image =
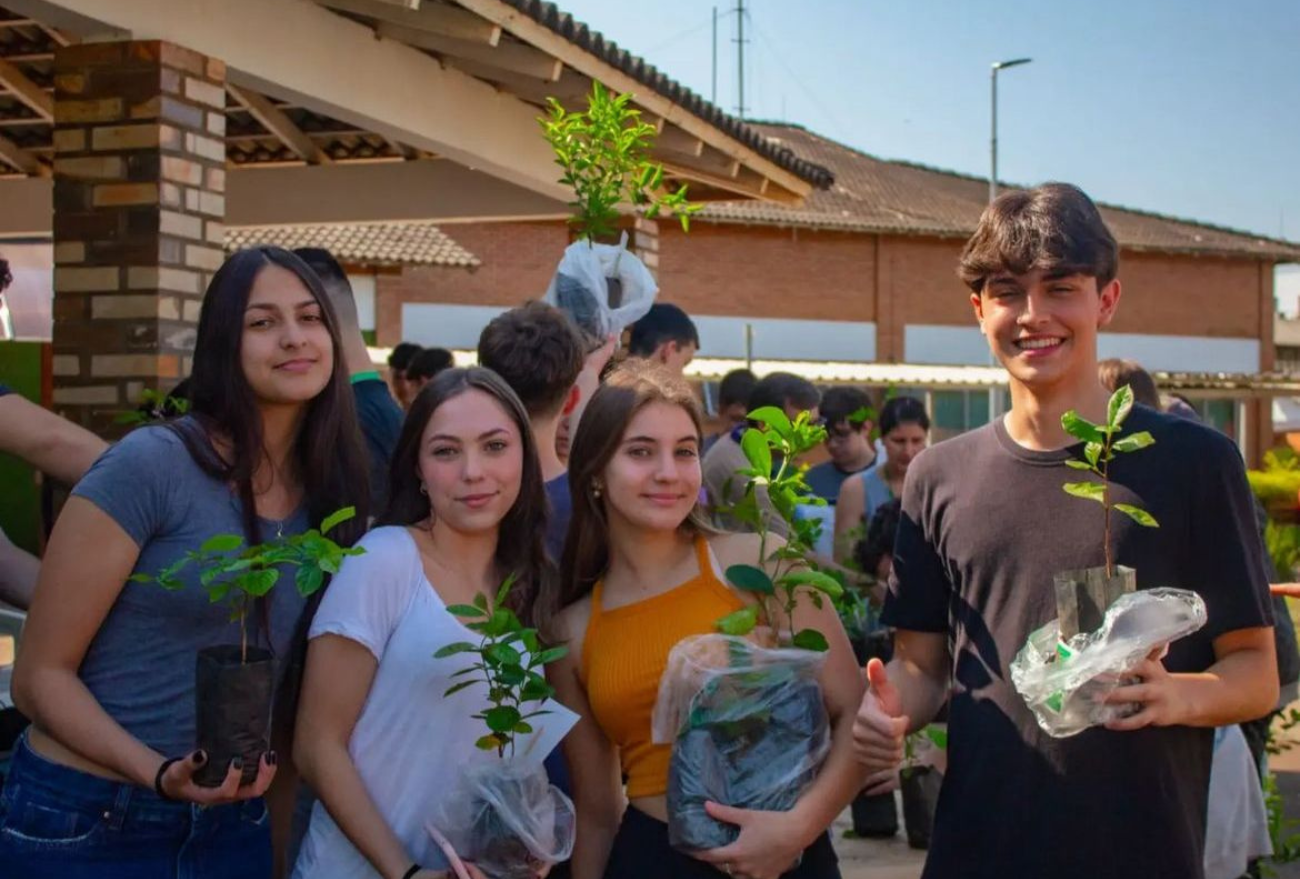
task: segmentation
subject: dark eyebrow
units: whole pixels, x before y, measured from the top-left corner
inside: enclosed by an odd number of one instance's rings
[[[658,443],[658,438],[647,436],[636,436],[628,438],[624,441],[624,445],[640,442],[651,443],[651,444]],[[688,435],[681,437],[674,443],[691,442],[698,444],[699,438],[694,435]]]
[[[476,438],[479,442],[499,434],[505,434],[509,432],[505,428],[499,427],[485,432]],[[429,438],[429,442],[440,441],[448,441],[461,442],[461,438],[446,434],[439,434]]]
[[[268,303],[251,303],[246,307],[246,311],[258,310],[273,311],[279,311],[279,306]],[[312,306],[320,306],[319,302],[313,298],[300,302],[292,307],[295,311]]]

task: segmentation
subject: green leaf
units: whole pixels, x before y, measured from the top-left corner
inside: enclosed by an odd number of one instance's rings
[[[765,477],[770,476],[772,472],[772,451],[765,435],[760,430],[745,430],[742,435],[740,444],[746,458],[757,473]]]
[[[324,579],[324,574],[318,567],[304,565],[297,568],[295,575],[295,583],[298,593],[304,597],[312,595],[322,586]]]
[[[778,581],[779,585],[792,587],[803,586],[811,587],[833,598],[837,598],[843,594],[843,585],[831,575],[816,570],[797,570],[783,576]]]
[[[443,694],[444,698],[448,697],[465,689],[481,682],[480,680],[476,679],[474,680],[462,681],[452,686]]]
[[[511,706],[496,706],[485,710],[484,719],[489,729],[496,733],[504,733],[509,731],[522,719],[519,710]]]
[[[505,745],[507,740],[494,734],[489,734],[478,739],[475,744],[478,749],[486,751],[495,750]]]
[[[489,665],[504,666],[518,666],[522,658],[521,653],[509,645],[497,643],[489,646],[483,652],[484,659]]]
[[[564,657],[568,652],[568,647],[562,645],[547,649],[536,655],[533,659],[531,665],[535,667],[538,666],[544,666]]]
[[[947,750],[948,738],[947,730],[942,727],[930,725],[924,728],[923,732],[927,739],[936,747],[942,750]]]
[[[828,641],[822,633],[813,629],[804,629],[795,634],[792,643],[796,648],[818,652],[826,652],[829,648]]]
[[[1103,443],[1090,442],[1085,445],[1085,456],[1090,464],[1094,467],[1096,467],[1104,450]]]
[[[525,721],[520,720],[510,731],[515,734],[524,735],[532,733],[534,731],[532,726]]]
[[[1160,527],[1157,521],[1150,513],[1137,507],[1127,504],[1116,503],[1114,508],[1127,515],[1138,524],[1145,527],[1156,528]]]
[[[554,690],[544,678],[535,674],[530,674],[520,692],[520,702],[531,702],[542,701],[554,695]]]
[[[485,626],[484,633],[493,638],[499,637],[507,632],[518,629],[522,626],[515,614],[507,608],[498,608],[492,614]]]
[[[1115,451],[1124,453],[1136,451],[1150,446],[1154,444],[1155,440],[1149,432],[1143,431],[1128,435],[1114,442],[1112,447]]]
[[[478,652],[479,646],[469,642],[455,642],[444,646],[435,652],[434,658],[439,659],[462,653],[473,652]]]
[[[218,534],[207,539],[200,547],[200,552],[207,553],[222,553],[231,552],[240,548],[243,543],[243,538],[235,534]]]
[[[738,564],[729,566],[725,572],[726,580],[735,587],[743,591],[762,594],[774,594],[774,585],[768,574],[760,568],[750,565]]]
[[[1100,428],[1085,419],[1073,410],[1065,412],[1061,419],[1062,426],[1069,435],[1086,442],[1102,443],[1105,439],[1105,433]]]
[[[742,636],[748,635],[756,627],[759,609],[757,605],[751,605],[720,618],[715,624],[719,632],[727,635]]]
[[[1104,487],[1101,483],[1089,482],[1078,482],[1076,483],[1067,483],[1062,486],[1065,492],[1073,496],[1096,501],[1100,503],[1104,502]]]
[[[451,614],[457,617],[471,619],[481,617],[485,615],[485,610],[479,607],[460,604],[447,607],[447,611]]]
[[[517,572],[511,572],[504,580],[498,589],[493,604],[494,607],[503,607],[510,592],[518,578]]]
[[[496,678],[498,682],[507,687],[517,687],[525,682],[526,678],[526,674],[523,668],[519,666],[514,666],[506,665],[499,668],[496,673]]]
[[[1065,461],[1066,466],[1077,470],[1088,471],[1092,471],[1093,467],[1087,462],[1071,459]]]
[[[477,593],[472,602],[473,606],[484,612],[486,612],[488,605],[487,597],[482,593]]]
[[[245,572],[238,577],[235,582],[239,589],[249,595],[259,597],[266,595],[276,584],[279,578],[279,571],[272,569],[265,569]]]
[[[1126,385],[1117,389],[1111,397],[1108,404],[1108,426],[1113,430],[1120,427],[1129,414],[1134,404],[1134,395],[1130,386]]]
[[[356,514],[355,507],[350,506],[339,509],[325,518],[322,522],[319,529],[320,533],[327,533],[340,524],[354,518]]]
[[[784,411],[776,407],[769,406],[756,409],[748,414],[748,419],[762,424],[775,431],[778,435],[788,438],[792,433],[793,425]]]

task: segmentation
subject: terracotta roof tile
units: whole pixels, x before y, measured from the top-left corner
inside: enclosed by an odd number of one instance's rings
[[[228,252],[260,244],[269,244],[291,249],[302,247],[318,247],[328,249],[341,262],[382,266],[409,265],[477,267],[481,260],[455,242],[431,222],[407,222],[227,227],[224,249]]]
[[[832,170],[836,182],[827,190],[812,192],[798,209],[761,201],[710,202],[696,218],[701,221],[745,223],[965,238],[972,233],[987,202],[987,179],[900,161],[885,160],[863,153],[797,126],[773,123],[750,123],[752,127],[776,143]],[[1288,262],[1300,261],[1300,244],[1178,218],[1101,204],[1101,211],[1116,238],[1124,249],[1259,257]]]

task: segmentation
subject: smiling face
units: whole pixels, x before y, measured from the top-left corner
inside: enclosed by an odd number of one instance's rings
[[[601,488],[611,520],[619,519],[636,528],[660,531],[677,529],[685,521],[697,502],[702,481],[699,452],[699,438],[694,421],[682,407],[664,402],[655,402],[644,406],[629,422],[618,448],[604,469]]]
[[[300,404],[310,401],[326,387],[333,369],[334,349],[319,303],[304,284],[293,272],[274,264],[268,264],[257,273],[250,291],[244,317],[240,351],[241,367],[255,397],[263,404]]]
[[[505,408],[487,392],[472,388],[447,400],[434,411],[423,431],[417,466],[419,476],[428,496],[434,520],[463,533],[476,533],[496,528],[518,498],[524,466],[523,442],[515,423]]]
[[[1079,384],[1096,380],[1098,330],[1110,324],[1120,299],[1120,282],[1112,281],[1099,291],[1094,277],[1079,274],[1059,275],[1036,270],[1020,275],[998,273],[990,276],[980,293],[971,294],[971,303],[992,351],[1015,382],[1031,389],[1046,389],[1059,384]]]

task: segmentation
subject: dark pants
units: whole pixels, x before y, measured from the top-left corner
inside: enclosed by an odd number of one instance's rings
[[[0,874],[6,879],[264,879],[271,875],[271,844],[266,806],[260,798],[226,806],[208,807],[162,801],[152,790],[104,779],[48,761],[29,749],[25,735],[18,744],[0,799]]]
[[[604,879],[718,879],[727,875],[713,866],[670,848],[667,825],[630,806],[625,813],[614,842]],[[823,834],[804,853],[799,866],[783,875],[783,879],[840,879],[836,856],[828,834]]]

